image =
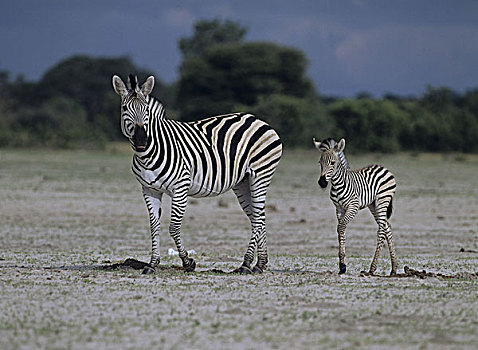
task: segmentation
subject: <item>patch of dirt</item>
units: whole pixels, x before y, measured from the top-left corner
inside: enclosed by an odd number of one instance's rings
[[[105,270],[107,271],[121,269],[126,269],[143,270],[145,267],[150,266],[149,263],[137,260],[133,258],[127,258],[124,262],[104,265],[100,265],[99,268],[101,270]],[[174,270],[181,271],[185,270],[180,266],[174,265],[168,266],[160,265],[156,267],[156,271]],[[227,272],[220,269],[214,268],[212,269],[198,271],[195,273],[207,273],[224,274],[233,273],[235,271]]]
[[[478,251],[477,250],[467,249],[462,248],[461,247],[460,252],[469,253],[478,253]]]
[[[150,266],[148,263],[137,260],[132,258],[128,258],[128,259],[121,263],[117,263],[106,265],[101,266],[101,269],[106,270],[114,270],[122,268],[130,268],[138,270],[143,270],[146,266]]]

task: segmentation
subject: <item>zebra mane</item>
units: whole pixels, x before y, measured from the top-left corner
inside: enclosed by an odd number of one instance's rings
[[[137,79],[133,74],[129,74],[129,79],[130,89],[133,91],[135,91],[137,86]]]
[[[138,84],[137,76],[131,74],[130,73],[128,77],[131,94],[131,95],[135,97],[138,96],[138,92],[140,92],[140,90]]]
[[[146,96],[146,100],[148,104],[152,104],[152,109],[153,113],[152,116],[160,119],[163,120],[165,119],[165,107],[162,101],[150,95]]]
[[[330,149],[334,148],[337,143],[334,139],[330,138],[329,138],[322,140],[319,147],[320,151],[324,152]],[[343,152],[342,151],[338,152],[337,153],[341,163],[344,167],[345,169],[349,169],[350,167],[346,158]]]

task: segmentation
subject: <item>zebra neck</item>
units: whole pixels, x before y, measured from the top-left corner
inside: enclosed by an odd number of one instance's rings
[[[344,165],[343,163],[339,162],[337,165],[337,167],[333,175],[330,180],[333,187],[334,186],[339,185],[343,183],[346,179],[347,175],[347,169]]]
[[[164,120],[165,118],[165,110],[164,106],[161,101],[153,97],[149,96],[147,96],[146,100],[149,106],[152,120],[153,119],[157,119]]]

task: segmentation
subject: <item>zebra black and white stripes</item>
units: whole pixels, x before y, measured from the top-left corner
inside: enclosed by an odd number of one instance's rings
[[[349,169],[343,151],[345,147],[345,140],[341,139],[338,143],[331,139],[324,140],[324,142],[318,142],[313,139],[315,146],[321,153],[320,161],[321,169],[321,175],[319,179],[319,184],[323,189],[331,181],[330,197],[336,208],[336,214],[338,222],[337,230],[339,245],[339,273],[345,273],[346,269],[345,260],[345,230],[348,224],[353,219],[360,209],[368,207],[378,225],[376,250],[368,273],[372,274],[376,271],[378,255],[386,239],[388,245],[392,264],[391,274],[395,274],[397,270],[397,262],[393,243],[391,227],[388,221],[392,213],[392,206],[393,198],[396,188],[396,182],[392,172],[379,165],[372,165],[356,170]]]
[[[195,261],[189,257],[181,241],[180,229],[188,197],[206,197],[218,195],[232,189],[237,197],[243,210],[251,221],[252,233],[243,263],[237,270],[242,273],[261,272],[266,268],[268,260],[267,254],[265,218],[265,201],[268,187],[282,154],[282,146],[279,136],[269,125],[250,114],[238,113],[213,117],[188,123],[165,119],[163,104],[149,95],[154,87],[154,78],[150,76],[140,88],[135,77],[130,75],[128,89],[119,76],[113,76],[113,88],[122,97],[121,121],[123,134],[129,139],[135,151],[132,168],[135,175],[142,186],[144,198],[149,212],[152,244],[151,266],[143,272],[153,272],[160,260],[159,251],[159,234],[162,197],[164,193],[172,197],[169,233],[175,242],[184,267],[188,272],[195,269]],[[251,267],[257,248],[257,264]]]

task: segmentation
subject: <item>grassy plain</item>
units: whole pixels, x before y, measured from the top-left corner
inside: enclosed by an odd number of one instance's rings
[[[348,156],[353,168],[380,162],[397,176],[398,186],[392,223],[400,270],[405,266],[455,276],[451,278],[388,278],[390,264],[387,247],[383,248],[378,267],[379,277],[360,277],[360,271],[368,269],[375,246],[376,226],[370,214],[363,210],[348,228],[346,246],[347,274],[339,276],[334,208],[328,197],[317,185],[318,169],[316,152],[286,152],[270,189],[267,205],[269,270],[261,275],[246,276],[212,273],[211,269],[234,270],[241,262],[249,237],[249,224],[231,192],[221,197],[190,200],[182,231],[186,249],[195,249],[196,273],[185,273],[178,269],[181,260],[166,253],[174,245],[167,232],[169,200],[165,204],[161,239],[162,269],[154,275],[141,275],[140,271],[121,269],[106,272],[100,267],[130,258],[149,261],[150,244],[147,214],[139,187],[130,170],[131,152],[122,145],[113,145],[106,151],[0,150],[0,349],[256,349],[321,349],[478,349],[478,211],[478,155],[403,154],[382,156]]]

